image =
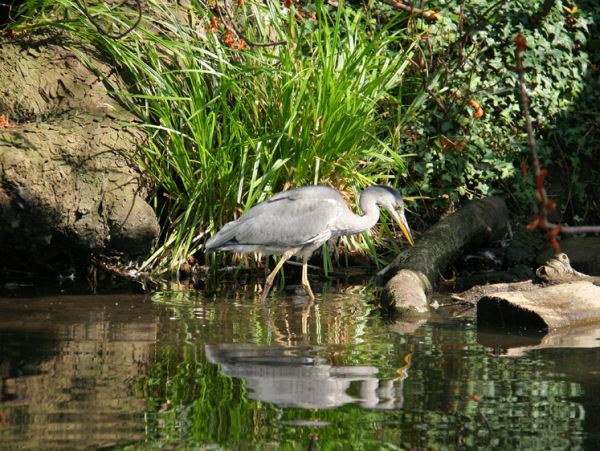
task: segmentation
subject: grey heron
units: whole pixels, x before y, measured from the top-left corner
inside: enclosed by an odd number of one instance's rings
[[[261,299],[265,301],[274,281],[276,275],[287,260],[296,255],[302,256],[302,285],[310,299],[315,299],[307,275],[308,259],[315,250],[332,238],[360,233],[370,229],[379,221],[380,207],[387,211],[398,223],[409,244],[413,246],[413,238],[404,213],[404,202],[399,192],[391,187],[383,186],[372,186],[365,189],[360,195],[359,206],[364,215],[354,214],[340,193],[334,189],[326,186],[305,186],[278,193],[267,200],[253,207],[238,219],[224,225],[221,230],[207,241],[205,247],[205,252],[230,251],[247,253],[256,252],[266,255],[281,255],[280,259],[266,280]]]

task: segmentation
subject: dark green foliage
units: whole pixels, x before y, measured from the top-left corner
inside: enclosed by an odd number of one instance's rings
[[[597,178],[592,175],[598,168],[600,136],[598,125],[600,94],[598,87],[598,49],[594,39],[600,18],[600,7],[592,3],[578,3],[580,10],[573,10],[574,3],[544,1],[496,2],[491,12],[481,15],[491,5],[485,1],[457,2],[430,2],[430,6],[440,9],[443,19],[429,28],[426,41],[420,45],[429,73],[424,76],[435,98],[418,122],[406,132],[411,139],[404,139],[404,152],[417,154],[411,173],[418,191],[427,195],[448,197],[452,203],[466,198],[502,192],[514,200],[512,205],[528,215],[533,209],[533,189],[530,178],[524,178],[519,171],[520,162],[528,162],[529,152],[522,114],[519,107],[514,39],[519,32],[527,38],[528,48],[524,56],[528,95],[543,166],[553,169],[549,182],[550,194],[559,196],[561,214],[570,207],[564,219],[600,221],[594,203],[598,196],[589,195],[597,188]],[[475,108],[468,104],[469,99],[476,101],[485,113],[478,119],[474,117]]]

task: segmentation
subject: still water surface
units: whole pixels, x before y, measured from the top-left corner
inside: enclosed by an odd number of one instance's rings
[[[598,449],[600,445],[600,347],[593,328],[573,336],[577,339],[517,340],[480,331],[472,317],[407,322],[386,320],[372,308],[370,291],[355,286],[338,293],[320,295],[313,305],[306,305],[306,297],[278,293],[263,307],[252,292],[208,299],[199,290],[175,290],[148,294],[72,295],[0,298],[0,449],[126,448],[131,449],[399,449]]]

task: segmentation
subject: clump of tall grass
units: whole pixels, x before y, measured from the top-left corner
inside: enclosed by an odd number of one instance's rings
[[[27,2],[21,16],[29,26],[53,25],[68,31],[75,42],[90,44],[113,62],[124,82],[110,87],[112,91],[142,122],[128,125],[145,128],[149,140],[139,147],[139,161],[156,186],[155,203],[163,224],[161,240],[145,265],[156,270],[174,270],[191,255],[201,251],[204,240],[224,223],[283,188],[314,183],[330,184],[351,195],[364,186],[375,183],[385,183],[405,171],[401,149],[390,147],[389,131],[411,117],[411,112],[425,97],[408,76],[415,38],[406,35],[398,14],[380,27],[361,10],[342,6],[331,8],[320,0],[305,7],[313,15],[273,0],[215,4],[209,10],[203,2],[193,1],[185,11],[156,0],[148,1],[141,23],[125,37],[115,40],[96,30],[77,2],[64,0],[51,3],[39,0]],[[89,8],[88,14],[104,24],[115,24],[125,28],[136,20],[133,11],[112,10],[100,5]],[[250,46],[236,30],[256,42],[287,41],[285,45]]]

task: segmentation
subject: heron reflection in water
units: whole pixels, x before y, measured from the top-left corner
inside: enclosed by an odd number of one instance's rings
[[[381,207],[398,223],[409,244],[413,246],[413,238],[405,216],[403,198],[397,190],[386,186],[372,186],[365,189],[360,196],[359,205],[364,215],[357,215],[350,209],[341,194],[334,189],[324,186],[306,186],[279,193],[252,208],[238,219],[228,223],[215,235],[206,242],[205,252],[213,252],[221,250],[247,253],[256,252],[267,255],[280,255],[281,257],[274,269],[267,277],[261,298],[264,303],[273,283],[276,275],[287,260],[296,255],[302,257],[302,285],[311,300],[315,298],[308,280],[307,271],[308,260],[312,253],[330,239],[364,232],[373,227],[378,221]]]

